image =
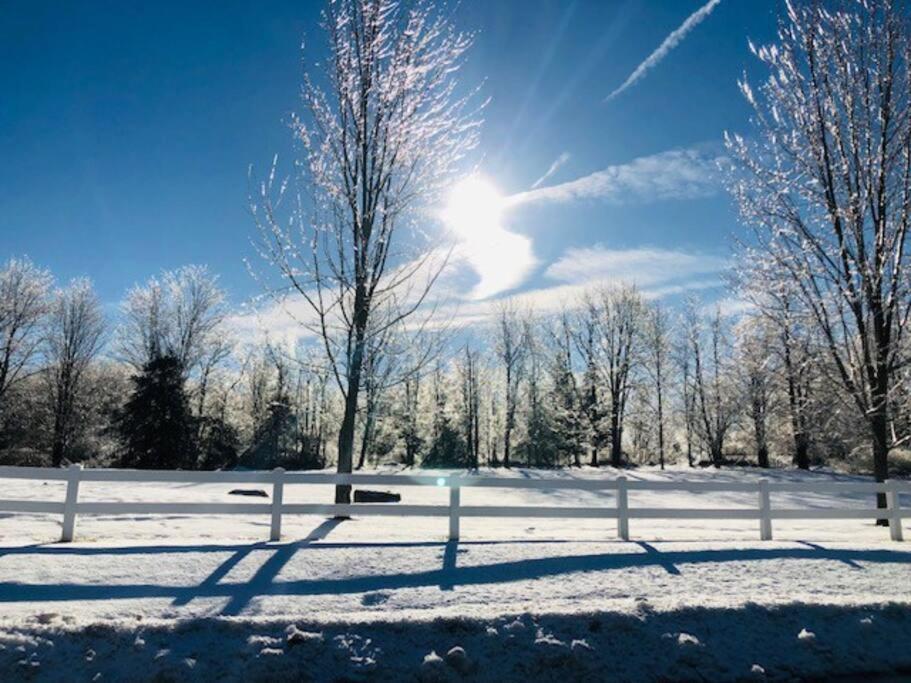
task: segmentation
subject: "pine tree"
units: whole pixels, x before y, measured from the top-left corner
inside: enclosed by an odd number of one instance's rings
[[[141,373],[132,377],[133,391],[118,420],[118,429],[124,448],[123,464],[133,467],[152,469],[193,468],[196,463],[197,450],[195,442],[196,427],[184,385],[181,361],[173,354],[163,354],[145,363]]]

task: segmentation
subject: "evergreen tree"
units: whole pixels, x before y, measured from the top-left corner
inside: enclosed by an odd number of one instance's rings
[[[132,377],[133,391],[119,417],[117,426],[124,449],[123,463],[127,466],[152,469],[190,468],[195,467],[197,452],[195,441],[196,427],[184,386],[183,369],[179,360],[174,354],[162,354],[144,364],[141,374]]]

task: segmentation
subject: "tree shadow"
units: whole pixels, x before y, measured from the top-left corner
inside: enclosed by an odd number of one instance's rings
[[[832,561],[845,563],[862,570],[862,563],[911,565],[911,552],[880,549],[854,550],[830,549],[814,544],[791,547],[661,551],[650,544],[639,542],[637,551],[570,555],[505,561],[482,565],[457,566],[458,542],[423,544],[443,547],[442,565],[438,568],[408,573],[402,572],[351,577],[276,581],[277,576],[297,551],[305,549],[309,552],[326,546],[313,543],[325,536],[341,522],[332,518],[325,521],[304,539],[291,544],[235,546],[236,552],[196,586],[180,586],[148,584],[116,585],[33,584],[0,581],[0,603],[157,598],[171,598],[174,605],[185,605],[197,598],[227,598],[221,615],[238,616],[257,598],[280,595],[297,596],[340,595],[432,587],[450,591],[458,586],[473,586],[533,580],[582,572],[608,571],[657,566],[674,576],[683,576],[680,567],[694,564],[777,560]],[[249,580],[233,582],[223,580],[234,566],[255,549],[272,553]],[[351,549],[370,548],[370,544],[336,544]]]

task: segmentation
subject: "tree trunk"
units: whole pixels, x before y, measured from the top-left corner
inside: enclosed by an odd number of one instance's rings
[[[658,429],[659,455],[659,462],[661,471],[665,469],[665,443],[664,432],[663,409],[663,403],[661,385],[659,380],[657,391],[657,407]]]
[[[511,430],[510,421],[507,417],[507,424],[504,430],[504,442],[503,463],[504,467],[508,468],[511,466],[510,461],[511,450],[510,446],[511,436]]]
[[[373,419],[371,415],[372,410],[368,407],[368,414],[365,421],[364,431],[362,436],[360,452],[358,462],[356,469],[360,471],[364,467],[366,458],[372,439],[373,423]]]
[[[872,442],[873,467],[875,480],[880,483],[888,479],[888,463],[889,441],[887,412],[883,401],[871,416],[870,422]],[[877,493],[877,508],[882,509],[887,508],[885,493]],[[888,526],[888,519],[877,519],[877,526]]]
[[[717,469],[721,468],[723,463],[723,445],[720,438],[713,438],[711,442],[711,447],[710,447],[713,466]]]
[[[345,408],[341,427],[338,438],[338,454],[337,473],[342,474],[348,474],[352,473],[354,439],[355,433],[355,420],[357,409],[358,382],[349,379],[348,386],[348,392],[345,402]],[[351,498],[351,485],[339,484],[336,487],[335,503],[340,504],[350,504]]]
[[[611,426],[610,430],[611,442],[611,465],[618,468],[622,466],[622,434],[620,424],[619,408],[615,406],[612,410],[611,415]]]
[[[769,468],[770,464],[769,459],[769,452],[768,448],[764,442],[758,447],[757,452],[757,458],[758,466],[765,469]]]

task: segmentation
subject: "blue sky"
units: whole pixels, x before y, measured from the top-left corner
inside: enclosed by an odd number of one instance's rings
[[[104,302],[116,303],[130,286],[166,268],[204,262],[219,274],[233,302],[240,303],[261,291],[244,266],[255,229],[247,208],[247,165],[266,170],[273,155],[290,156],[289,116],[300,109],[301,41],[306,38],[308,60],[321,58],[322,42],[317,23],[321,2],[46,2],[0,3],[0,231],[3,257],[26,254],[64,280],[80,275],[91,276]],[[453,17],[459,28],[479,32],[463,76],[468,83],[484,80],[483,93],[491,97],[478,156],[482,173],[506,196],[520,198],[503,216],[504,229],[523,237],[535,259],[516,279],[514,291],[552,296],[593,279],[633,278],[657,294],[693,289],[710,298],[724,296],[717,272],[730,250],[730,238],[737,230],[736,213],[710,169],[725,130],[746,130],[748,111],[737,89],[737,78],[756,67],[747,50],[747,37],[761,43],[772,38],[777,3],[760,0],[721,0],[634,84],[605,102],[651,53],[705,3],[699,0],[462,0]],[[525,194],[553,165],[555,170],[531,195]],[[469,267],[463,277],[478,280]]]

